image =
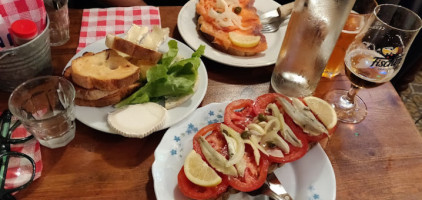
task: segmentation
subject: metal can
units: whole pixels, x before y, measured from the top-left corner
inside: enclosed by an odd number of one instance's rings
[[[47,19],[46,28],[36,37],[30,41],[26,43],[19,46],[8,49],[2,50],[0,52],[0,91],[12,92],[15,87],[27,80],[37,76],[46,75],[51,75],[52,73],[51,54],[49,32],[48,26],[49,22],[48,17]]]

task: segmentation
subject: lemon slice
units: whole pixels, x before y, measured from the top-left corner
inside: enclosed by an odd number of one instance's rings
[[[231,32],[229,32],[229,38],[232,43],[237,46],[247,48],[256,46],[259,44],[261,37],[262,36],[249,35],[245,35],[235,31]]]
[[[304,97],[304,100],[307,105],[311,110],[321,121],[326,127],[328,129],[330,129],[334,127],[337,123],[337,115],[334,109],[329,103],[324,100],[317,97],[311,96],[307,96],[309,97]]]
[[[220,176],[204,161],[202,159],[200,155],[193,150],[188,154],[188,155],[185,161],[184,166],[184,171],[186,175],[187,178],[192,182],[197,185],[205,187],[210,187],[218,185],[222,180]]]

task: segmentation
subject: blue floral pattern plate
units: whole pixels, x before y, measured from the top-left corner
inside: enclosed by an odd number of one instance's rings
[[[152,171],[155,193],[158,200],[169,200],[173,199],[180,200],[188,198],[181,194],[177,187],[177,175],[183,164],[186,156],[192,148],[192,139],[198,130],[207,125],[213,123],[222,122],[224,118],[224,110],[228,102],[224,103],[213,103],[195,110],[191,115],[182,121],[168,129],[154,153],[155,160],[152,166]],[[336,195],[336,185],[334,172],[330,162],[327,156],[320,145],[316,145],[302,158],[297,161],[286,164],[275,171],[276,175],[283,184],[288,192],[296,200],[334,200]],[[230,199],[267,199],[262,196],[251,197],[244,193],[240,193],[230,196]]]

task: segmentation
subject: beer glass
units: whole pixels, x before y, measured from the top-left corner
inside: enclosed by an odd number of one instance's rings
[[[397,5],[389,4],[382,4],[377,6],[361,32],[360,31],[347,50],[344,60],[346,74],[351,82],[351,87],[348,91],[344,90],[335,90],[328,93],[325,98],[329,102],[334,106],[340,121],[348,123],[359,123],[366,117],[367,111],[365,103],[360,97],[356,95],[360,88],[373,88],[391,80],[397,74],[401,67],[411,44],[422,26],[422,21],[420,17],[409,9]]]
[[[336,44],[330,57],[326,65],[322,76],[328,78],[332,78],[339,74],[344,68],[344,59],[347,48],[354,39],[358,32],[363,28],[365,23],[371,14],[374,9],[377,5],[377,2],[374,0],[356,0],[351,12],[348,16],[346,23],[341,32]]]

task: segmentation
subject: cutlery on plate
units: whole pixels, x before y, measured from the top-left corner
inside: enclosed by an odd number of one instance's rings
[[[248,194],[254,196],[262,194],[267,196],[271,198],[271,199],[280,200],[293,200],[293,199],[287,192],[283,186],[274,173],[273,171],[272,173],[268,174],[265,183],[258,189],[251,192],[248,192]]]
[[[294,2],[290,2],[292,3],[285,4],[278,7],[277,9],[269,11],[261,15],[260,18],[262,26],[262,32],[274,32],[278,30],[282,22],[289,18],[290,13],[291,14],[294,4]]]

